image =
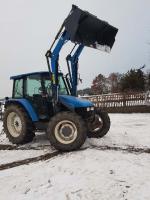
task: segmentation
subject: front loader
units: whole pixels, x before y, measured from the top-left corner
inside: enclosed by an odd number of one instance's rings
[[[39,130],[45,131],[50,142],[56,149],[63,151],[68,151],[75,150],[81,147],[85,141],[87,137],[94,137],[99,138],[104,136],[108,131],[110,127],[110,120],[108,114],[100,109],[95,108],[92,102],[77,97],[78,73],[78,63],[79,57],[85,46],[109,52],[113,46],[118,29],[99,19],[95,16],[86,11],[81,10],[78,6],[73,5],[68,17],[65,19],[50,48],[46,54],[46,58],[48,66],[48,71],[23,74],[10,77],[13,81],[13,91],[12,98],[6,99],[4,116],[3,121],[4,132],[10,141],[15,144],[23,144],[32,141],[35,135],[35,132]],[[73,48],[66,58],[68,68],[68,72],[65,76],[60,70],[59,61],[59,54],[63,46],[70,41],[74,44]]]

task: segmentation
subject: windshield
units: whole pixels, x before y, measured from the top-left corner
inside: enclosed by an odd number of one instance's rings
[[[68,93],[65,82],[64,78],[61,76],[60,75],[58,79],[59,83],[59,94],[62,95],[67,95]]]
[[[59,95],[68,95],[68,91],[66,83],[63,77],[63,75],[59,75],[58,79],[59,85],[58,87]],[[47,92],[51,97],[52,95],[52,84],[50,79],[49,76],[43,76],[42,80],[43,78],[44,87]]]

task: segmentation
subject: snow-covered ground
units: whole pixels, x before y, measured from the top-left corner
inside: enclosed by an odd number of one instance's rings
[[[54,200],[121,200],[150,200],[150,154],[130,152],[127,151],[101,150],[97,147],[105,146],[127,148],[130,146],[143,149],[150,148],[150,114],[111,114],[111,128],[108,134],[103,139],[88,139],[84,145],[84,147],[90,147],[85,150],[67,153],[53,158],[46,161],[41,161],[27,165],[23,165],[16,167],[0,171],[0,200],[15,199],[32,199],[43,200],[47,199]],[[34,141],[28,145],[24,145],[28,150],[11,150],[0,151],[0,164],[36,156],[55,151],[55,150],[50,147],[45,135],[38,133]],[[0,144],[10,144],[3,134],[0,137]],[[33,150],[33,147],[40,148],[37,150]]]
[[[93,143],[91,144],[100,145],[119,146],[124,147],[122,146],[127,146],[144,147],[150,147],[150,114],[110,114],[111,124],[111,128],[108,134],[103,138],[99,140],[90,140],[88,141]]]

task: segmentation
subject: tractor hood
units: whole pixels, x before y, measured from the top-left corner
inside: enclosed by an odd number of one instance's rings
[[[84,107],[91,107],[95,105],[91,102],[90,101],[79,98],[73,96],[65,95],[59,95],[59,102],[66,106],[67,108],[72,109]]]
[[[66,30],[69,35],[71,41],[75,43],[82,44],[86,46],[101,50],[109,53],[115,41],[115,37],[118,31],[119,30],[106,22],[99,19],[95,16],[86,11],[81,10],[81,9],[74,5],[73,5],[71,11],[66,19],[63,24]]]

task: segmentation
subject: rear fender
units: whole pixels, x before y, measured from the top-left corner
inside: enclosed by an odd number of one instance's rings
[[[37,114],[29,101],[25,99],[8,99],[7,101],[6,99],[5,106],[6,107],[11,104],[17,104],[24,108],[26,112],[27,112],[33,123],[34,122],[35,122],[39,121],[39,118]]]

